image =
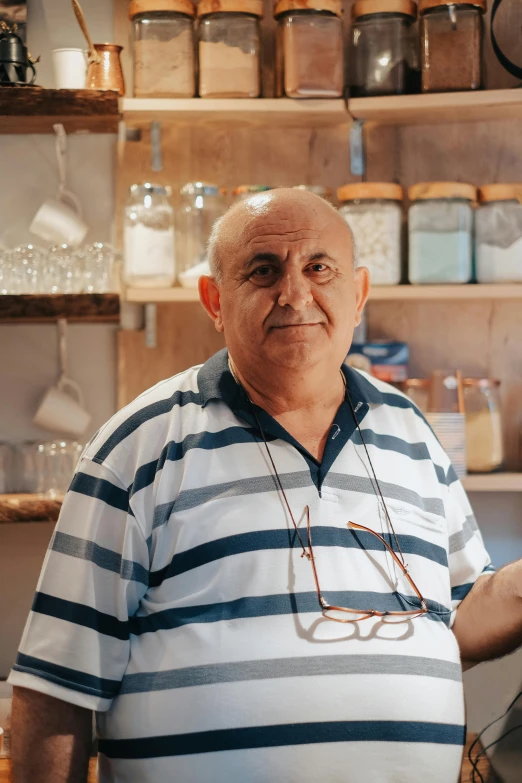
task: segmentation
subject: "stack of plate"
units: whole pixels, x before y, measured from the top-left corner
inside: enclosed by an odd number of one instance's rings
[[[460,478],[466,475],[466,444],[465,415],[460,413],[427,413],[426,417],[440,442],[444,450],[450,459],[457,475]]]

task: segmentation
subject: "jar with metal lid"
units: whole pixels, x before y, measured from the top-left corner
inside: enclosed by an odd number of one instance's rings
[[[409,197],[411,204],[409,211],[409,281],[414,284],[469,283],[472,277],[473,231],[473,205],[476,199],[476,188],[471,184],[454,182],[417,183],[409,189]]]
[[[225,191],[217,185],[203,182],[191,182],[184,185],[180,190],[180,208],[177,214],[177,256],[178,260],[177,269],[178,279],[181,285],[190,287],[194,277],[207,273],[206,250],[207,242],[214,222],[226,212]]]
[[[403,205],[403,190],[401,186],[393,183],[352,183],[338,189],[337,194],[340,203],[339,212],[344,218],[354,233],[357,264],[369,268],[372,285],[397,285],[401,280],[401,236]]]
[[[240,185],[233,189],[233,197],[234,203],[245,200],[246,199],[257,194],[265,192],[274,189],[270,186],[264,185]]]
[[[134,93],[136,97],[193,97],[195,93],[195,61],[193,20],[195,16],[195,7],[191,0],[131,0],[129,7],[129,16],[133,23],[134,51]]]
[[[321,185],[297,185],[293,188],[313,193],[314,194],[333,204],[333,194],[331,189]]]
[[[274,16],[277,21],[276,38],[276,97],[285,95],[294,98],[334,98],[343,96],[343,28],[341,16],[341,0],[278,0],[275,5]]]
[[[486,0],[419,0],[418,8],[420,21],[421,61],[421,82],[422,92],[464,91],[481,89],[483,85],[483,16],[487,9]]]
[[[500,469],[504,460],[503,445],[502,422],[499,391],[500,381],[495,379],[477,379],[467,378],[463,381],[466,428],[466,451],[467,467],[469,472],[488,473]]]
[[[357,0],[352,9],[352,19],[349,71],[350,94],[355,97],[360,97],[415,93],[420,91],[420,74],[418,60],[418,41],[416,24],[417,8],[414,0]]]
[[[199,80],[199,93],[200,97],[219,98],[255,98],[260,96],[261,90],[260,63],[260,21],[263,15],[263,0],[200,0],[197,8],[198,24]]]
[[[146,183],[131,185],[124,217],[124,280],[129,285],[139,287],[168,287],[173,284],[175,276],[175,251],[174,212],[170,202],[171,192],[170,187]]]
[[[479,190],[479,206],[476,212],[475,223],[475,245],[477,279],[479,283],[495,283],[522,282],[522,183],[516,184],[494,184],[482,186]]]

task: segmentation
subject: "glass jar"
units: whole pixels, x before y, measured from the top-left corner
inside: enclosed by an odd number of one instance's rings
[[[193,97],[195,93],[195,61],[193,23],[195,15],[195,7],[191,0],[131,0],[129,7],[129,16],[133,24],[134,52],[134,96],[139,97]]]
[[[493,184],[479,188],[479,199],[480,205],[476,212],[475,227],[475,242],[477,281],[481,283],[493,283],[522,282],[522,183],[517,184]]]
[[[171,191],[170,187],[146,183],[131,185],[124,217],[124,280],[129,285],[139,287],[168,287],[173,284],[175,276],[175,253],[174,212],[170,202]]]
[[[418,45],[416,24],[417,8],[414,0],[358,0],[352,8],[352,24],[349,68],[350,94],[355,97],[375,96],[416,93],[420,91],[420,76],[417,51]]]
[[[206,248],[208,239],[214,222],[226,212],[225,191],[217,185],[199,182],[192,182],[184,185],[180,190],[181,203],[177,216],[177,253],[178,261],[177,270],[179,282],[183,285],[191,285],[195,273],[197,278],[201,274],[207,273]]]
[[[343,96],[343,27],[341,17],[341,0],[307,0],[305,8],[302,0],[278,0],[274,9],[274,16],[278,23],[276,31],[276,97],[285,95],[294,98],[334,98]]]
[[[423,414],[427,414],[429,407],[430,383],[430,379],[423,379],[413,378],[405,381],[401,384],[401,389],[406,395],[419,409]]]
[[[473,225],[473,204],[476,199],[476,187],[466,183],[444,182],[414,184],[409,190],[409,198],[412,203],[409,210],[409,281],[413,284],[469,283],[472,277]]]
[[[502,422],[499,391],[500,381],[493,379],[474,379],[468,378],[463,380],[466,427],[466,455],[468,472],[487,473],[500,469],[503,462],[503,445]]]
[[[321,185],[297,185],[293,188],[305,191],[310,192],[322,198],[332,204],[333,204],[333,194],[331,189]]]
[[[272,188],[271,186],[263,185],[241,185],[234,188],[233,193],[233,197],[234,203],[241,201],[243,201],[251,196],[271,190]]]
[[[198,26],[199,77],[199,93],[200,97],[219,98],[255,98],[260,96],[261,90],[260,63],[260,20],[263,15],[263,0],[201,0],[197,6]]]
[[[401,277],[401,236],[403,205],[403,190],[401,186],[393,183],[352,183],[338,189],[337,194],[340,203],[339,212],[353,231],[357,264],[369,268],[372,285],[398,285]]]
[[[486,10],[486,0],[450,0],[446,3],[440,0],[419,0],[418,6],[420,22],[421,60],[421,84],[422,92],[441,92],[474,90],[481,89],[483,85],[482,59],[483,55],[483,21],[482,17]]]

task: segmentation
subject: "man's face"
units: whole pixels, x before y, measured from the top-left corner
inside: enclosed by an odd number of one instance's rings
[[[273,365],[305,368],[322,361],[327,351],[341,364],[351,343],[354,327],[360,320],[361,283],[366,279],[366,270],[353,271],[353,252],[350,235],[340,218],[319,200],[272,199],[264,194],[260,199],[268,200],[267,208],[257,214],[243,213],[237,223],[237,227],[224,244],[224,250],[221,254],[222,278],[219,288],[220,312],[215,325],[223,329],[230,352],[237,360],[262,362]]]

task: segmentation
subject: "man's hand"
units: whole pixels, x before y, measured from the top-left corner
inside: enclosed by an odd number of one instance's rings
[[[13,692],[11,755],[12,763],[13,783],[83,783],[87,780],[92,734],[92,712],[88,710],[31,690],[15,687]]]
[[[457,609],[453,630],[458,642],[465,669],[479,662],[496,658],[509,654],[522,645],[522,559],[506,566],[494,574],[481,576]]]

